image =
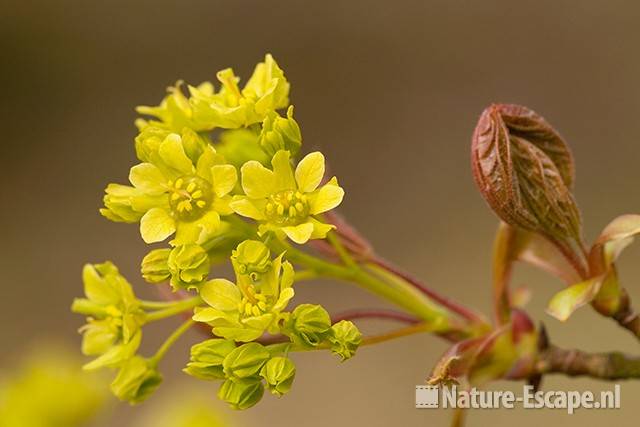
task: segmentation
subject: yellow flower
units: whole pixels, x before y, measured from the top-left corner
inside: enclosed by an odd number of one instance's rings
[[[209,130],[218,127],[229,129],[234,129],[248,126],[252,124],[262,122],[268,114],[278,109],[285,108],[289,105],[288,97],[290,86],[283,73],[272,56],[267,54],[264,61],[258,64],[243,89],[238,85],[239,79],[230,68],[219,71],[216,76],[221,85],[220,91],[216,93],[212,85],[188,88],[191,96],[189,100],[194,116],[199,123],[209,123]]]
[[[241,171],[244,196],[235,196],[230,207],[240,215],[254,219],[260,222],[259,232],[260,236],[269,231],[274,231],[281,239],[285,235],[298,244],[306,243],[310,239],[324,238],[334,226],[320,222],[314,216],[333,209],[341,203],[345,192],[338,184],[337,178],[333,177],[324,186],[319,186],[325,171],[324,156],[319,152],[310,153],[299,162],[294,173],[290,161],[289,151],[280,150],[273,156],[271,170],[256,161],[249,161],[242,166]]]
[[[211,145],[204,146],[195,160],[188,156],[188,151],[184,139],[177,134],[172,133],[167,136],[149,156],[149,161],[134,166],[131,170],[129,179],[133,186],[112,184],[106,188],[105,207],[100,213],[111,220],[125,222],[140,222],[140,230],[143,240],[148,243],[159,242],[176,233],[172,244],[177,245],[203,242],[217,231],[220,225],[220,216],[234,213],[229,206],[231,199],[230,193],[236,184],[237,176],[235,166],[224,164]]]

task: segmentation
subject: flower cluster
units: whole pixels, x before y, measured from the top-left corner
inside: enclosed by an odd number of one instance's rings
[[[329,315],[320,305],[303,304],[288,310],[294,291],[295,271],[287,253],[314,239],[324,239],[336,227],[324,220],[322,214],[339,206],[345,193],[335,177],[325,180],[325,158],[319,151],[299,158],[303,138],[289,101],[290,84],[273,58],[268,54],[242,88],[231,68],[217,72],[218,89],[209,81],[196,86],[176,84],[158,106],[137,108],[146,118],[135,121],[140,133],[135,139],[135,150],[140,163],[130,168],[129,185],[108,184],[101,214],[114,222],[139,223],[141,239],[150,244],[168,241],[167,246],[153,249],[141,260],[141,277],[153,284],[169,283],[176,296],[176,301],[153,302],[136,299],[129,284],[111,263],[85,267],[84,276],[86,298],[74,301],[73,310],[87,316],[87,324],[80,330],[84,334],[83,353],[98,357],[86,365],[87,369],[106,367],[119,369],[111,389],[119,398],[135,403],[146,399],[162,381],[156,365],[177,337],[196,322],[210,329],[214,337],[193,346],[185,373],[204,380],[223,380],[218,396],[236,409],[246,409],[261,399],[265,387],[278,397],[289,391],[296,369],[288,354],[296,350],[329,349],[345,360],[354,355],[362,336],[354,324],[345,320],[332,325]],[[192,310],[193,318],[171,335],[154,356],[146,358],[138,354],[144,324]],[[210,276],[211,268],[230,260],[236,281]]]

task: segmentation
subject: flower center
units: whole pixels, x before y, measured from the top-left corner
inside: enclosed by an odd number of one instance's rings
[[[282,225],[297,225],[304,221],[309,216],[309,205],[307,196],[296,191],[286,190],[269,196],[265,209],[266,217],[270,222]]]
[[[213,197],[211,186],[207,181],[197,176],[190,175],[180,177],[174,182],[169,182],[170,190],[170,205],[175,215],[180,219],[186,221],[192,221],[200,218],[211,204]]]
[[[252,284],[246,287],[241,289],[243,296],[238,308],[241,314],[248,316],[259,316],[265,313],[269,307],[268,302],[269,304],[268,297],[258,292]]]

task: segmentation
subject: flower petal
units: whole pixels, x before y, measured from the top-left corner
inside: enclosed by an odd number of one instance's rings
[[[248,217],[257,220],[264,220],[265,217],[261,210],[258,208],[254,202],[246,197],[240,196],[235,196],[232,201],[230,205],[234,212],[245,217]]]
[[[199,219],[189,223],[183,222],[178,223],[175,239],[170,242],[174,245],[182,245],[192,243],[201,243],[207,240],[207,238],[216,232],[220,226],[220,215],[214,210],[208,212]]]
[[[213,182],[213,188],[215,193],[218,197],[222,197],[229,193],[234,187],[237,181],[237,172],[235,167],[231,165],[217,165],[212,167],[211,171]]]
[[[310,222],[308,222],[295,226],[282,227],[282,231],[293,241],[299,244],[303,244],[307,242],[310,238],[314,228],[313,224]]]
[[[322,153],[318,152],[313,152],[304,157],[299,163],[295,172],[295,177],[299,190],[303,192],[312,192],[318,187],[324,175],[325,169],[325,159]]]
[[[277,301],[272,308],[272,312],[278,313],[286,308],[289,302],[293,297],[295,292],[293,288],[289,287],[284,289],[283,289]]]
[[[239,342],[250,342],[255,340],[263,334],[263,330],[240,327],[214,327],[213,330],[214,334],[229,340],[233,340]]]
[[[288,190],[292,190],[296,188],[293,171],[290,162],[290,152],[283,150],[278,150],[271,161],[275,178],[275,183],[276,191]]]
[[[193,164],[186,154],[183,147],[180,136],[176,134],[171,134],[160,144],[159,153],[164,163],[183,174],[191,174],[193,171]]]
[[[225,318],[225,314],[219,310],[217,310],[211,307],[207,307],[202,309],[197,310],[192,317],[193,320],[199,322],[210,322],[216,320],[220,318]]]
[[[163,241],[176,231],[174,219],[163,209],[159,208],[152,208],[141,218],[140,225],[140,232],[143,239],[146,243],[151,243]]]
[[[310,239],[321,239],[325,238],[328,232],[337,227],[331,224],[326,224],[312,218],[311,221],[313,223],[314,229]]]
[[[203,178],[208,181],[211,181],[211,169],[214,165],[223,163],[221,157],[211,145],[207,145],[197,161],[196,167],[196,171],[197,175]]]
[[[200,289],[200,295],[205,302],[214,308],[223,311],[234,311],[238,310],[238,306],[241,301],[241,293],[238,287],[234,283],[224,279],[214,279],[205,283]]]
[[[328,211],[336,207],[342,202],[344,195],[344,191],[337,183],[337,179],[333,178],[330,182],[320,188],[317,192],[311,199],[310,213],[314,215]]]
[[[252,160],[244,164],[241,169],[242,181],[242,187],[247,196],[256,199],[265,198],[274,192],[275,184],[275,177],[273,172],[265,167],[257,161]]]
[[[166,187],[165,185],[166,179],[160,170],[154,165],[150,163],[141,163],[131,168],[129,176],[130,182],[137,188],[149,193],[156,194],[160,194],[166,191]]]

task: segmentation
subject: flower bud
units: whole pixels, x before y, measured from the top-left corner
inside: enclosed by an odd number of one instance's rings
[[[246,275],[257,275],[265,273],[271,268],[271,262],[270,251],[264,243],[254,240],[246,240],[240,243],[236,249],[232,251],[232,261],[237,274]]]
[[[183,371],[194,377],[205,380],[224,379],[225,375],[223,371],[223,362],[226,356],[236,348],[235,342],[223,339],[210,339],[194,345],[191,349],[191,360]]]
[[[226,380],[221,386],[218,393],[218,397],[229,404],[233,409],[240,410],[248,409],[260,401],[264,393],[264,386],[260,380],[252,379],[253,380],[238,381]]]
[[[252,377],[258,374],[263,366],[269,360],[270,355],[267,349],[259,343],[251,342],[240,346],[232,350],[223,360],[223,371],[226,377],[231,380],[238,381]]]
[[[174,289],[186,289],[194,287],[201,283],[207,278],[210,268],[210,261],[207,252],[200,246],[196,244],[188,244],[175,247],[172,249],[167,261],[169,270],[171,274],[171,284]]]
[[[305,304],[301,304],[294,309],[286,323],[284,331],[291,338],[294,343],[309,347],[315,347],[324,340],[331,327],[331,323],[329,315],[326,310],[319,305]]]
[[[580,214],[570,190],[573,184],[574,167],[571,153],[565,141],[544,119],[531,110],[521,106],[498,104],[489,107],[482,113],[473,135],[472,146],[472,167],[475,180],[481,193],[490,206],[501,219],[510,225],[533,231],[558,240],[576,240],[580,238],[581,230]]]
[[[139,190],[128,186],[116,184],[109,184],[105,190],[105,194],[103,198],[104,208],[100,209],[100,213],[107,218],[113,221],[118,222],[134,223],[140,220],[145,212],[140,212],[135,209],[132,201],[138,199],[144,199]]]
[[[137,122],[142,125],[142,129],[140,129],[140,133],[135,137],[135,148],[137,157],[144,162],[151,162],[157,154],[160,145],[171,132],[169,130],[152,125],[150,125],[146,122]]]
[[[302,144],[302,138],[299,126],[293,117],[293,106],[290,106],[287,111],[287,118],[279,116],[276,112],[272,112],[265,117],[262,127],[262,131],[259,137],[259,142],[264,151],[271,157],[279,150],[287,150],[294,156],[298,153]]]
[[[150,251],[143,259],[141,266],[141,272],[144,279],[150,283],[160,283],[172,276],[168,266],[168,260],[171,249],[158,249]]]
[[[273,394],[280,396],[284,395],[290,390],[295,377],[296,371],[295,365],[289,358],[283,357],[273,357],[264,365],[260,373],[261,376],[265,379],[267,386]]]
[[[362,341],[362,335],[356,326],[350,321],[343,320],[333,325],[331,328],[332,333],[329,338],[332,353],[340,356],[343,361],[352,357],[355,353]]]
[[[111,386],[111,390],[120,400],[127,401],[132,404],[140,403],[150,396],[157,388],[162,381],[162,377],[155,367],[151,366],[147,360],[139,356],[135,356],[124,362]]]

